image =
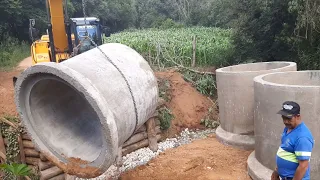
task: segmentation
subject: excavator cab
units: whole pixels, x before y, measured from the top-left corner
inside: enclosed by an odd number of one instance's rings
[[[66,60],[71,57],[84,52],[102,44],[103,43],[102,39],[104,34],[108,37],[110,33],[107,28],[102,26],[99,19],[95,17],[68,18],[65,11],[66,11],[65,2],[64,0],[46,0],[47,9],[48,15],[48,25],[47,34],[43,35],[35,41],[32,35],[36,31],[34,27],[34,23],[30,23],[30,30],[31,37],[33,42],[31,46],[31,53],[32,61],[33,65],[38,63],[45,62],[60,62]]]
[[[39,38],[39,31],[35,27],[35,19],[29,19],[29,36],[33,43],[32,43],[30,51],[31,51],[32,65],[44,62],[54,62],[58,63],[68,59],[73,56],[75,56],[102,44],[102,36],[104,33],[106,37],[110,36],[110,32],[107,27],[103,27],[100,23],[99,19],[95,17],[68,18],[66,10],[65,0],[46,0],[46,4],[48,19],[48,25],[47,34],[43,35]],[[13,84],[15,84],[17,78],[13,76]]]
[[[103,43],[102,40],[103,28],[100,23],[99,19],[95,17],[88,17],[86,18],[71,18],[71,32],[74,36],[73,46],[75,47],[73,53],[75,54],[79,54],[84,52],[95,47],[95,45],[100,45]]]

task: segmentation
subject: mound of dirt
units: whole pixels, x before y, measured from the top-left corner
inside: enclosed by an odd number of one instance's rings
[[[250,153],[250,151],[235,149],[224,145],[218,142],[214,136],[213,136],[206,139],[196,140],[192,143],[168,150],[158,156],[150,161],[147,164],[128,171],[122,174],[120,180],[147,180],[151,179],[156,180],[175,180],[179,179],[188,180],[233,180],[237,179],[246,180],[252,180],[247,174],[246,167],[247,158]]]
[[[213,109],[213,115],[210,116],[217,120],[218,115],[217,108],[207,97],[203,95],[194,88],[191,84],[187,82],[183,79],[183,75],[178,72],[174,70],[167,70],[169,71],[158,72],[154,72],[159,81],[168,80],[170,84],[168,91],[170,97],[166,105],[171,111],[175,118],[172,121],[171,126],[167,133],[167,137],[170,137],[186,128],[193,129],[202,129],[205,127],[200,124],[201,120],[206,116],[210,107],[214,108]]]

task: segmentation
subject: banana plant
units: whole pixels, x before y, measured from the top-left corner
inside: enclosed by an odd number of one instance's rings
[[[31,169],[25,164],[12,163],[10,164],[0,164],[0,169],[1,169],[17,177],[22,177],[29,176],[31,173]]]

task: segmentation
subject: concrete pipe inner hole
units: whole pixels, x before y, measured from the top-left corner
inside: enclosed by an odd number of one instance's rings
[[[98,157],[102,149],[103,143],[102,138],[103,136],[100,122],[98,116],[92,107],[84,97],[75,89],[60,78],[50,76],[37,81],[34,85],[31,90],[29,98],[29,104],[32,118],[29,120],[31,121],[36,134],[40,135],[43,142],[52,151],[54,151],[65,158],[73,157],[92,162]]]
[[[273,83],[287,85],[309,86],[320,86],[320,71],[293,71],[295,72],[290,72],[278,73],[267,75],[263,77],[263,80],[268,82]]]
[[[222,69],[222,71],[229,72],[237,72],[256,71],[269,70],[282,68],[290,65],[290,63],[284,62],[268,62],[264,63],[255,63],[243,64],[226,67]]]

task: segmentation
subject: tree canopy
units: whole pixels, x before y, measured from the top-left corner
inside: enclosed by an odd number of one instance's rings
[[[210,27],[231,28],[235,31],[234,41],[237,50],[233,57],[236,62],[244,62],[245,60],[252,59],[262,61],[285,60],[293,60],[299,62],[303,68],[314,69],[320,67],[318,59],[320,55],[319,47],[320,19],[319,13],[320,1],[314,0],[204,0],[89,0],[85,0],[86,8],[86,15],[100,18],[103,25],[110,27],[113,34],[130,28],[139,29],[152,27],[157,28],[179,27],[202,26]],[[29,0],[2,0],[0,4],[0,41],[9,36],[19,39],[20,41],[29,39],[28,32],[28,25],[31,18],[36,20],[36,27],[40,29],[40,33],[44,33],[48,22],[45,1]],[[66,0],[67,4],[68,17],[83,17],[82,0]]]

